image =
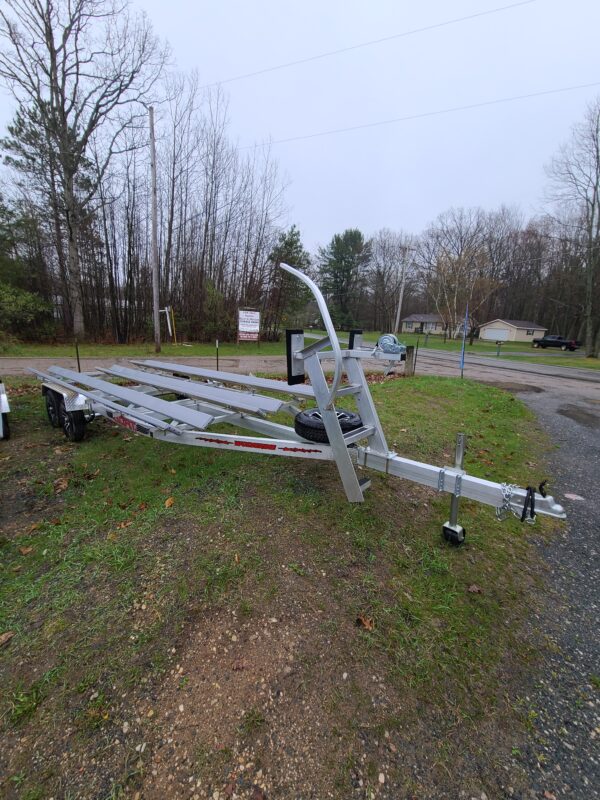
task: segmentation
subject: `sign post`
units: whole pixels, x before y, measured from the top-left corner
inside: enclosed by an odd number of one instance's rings
[[[255,310],[247,309],[239,309],[238,314],[238,327],[237,340],[238,346],[241,341],[254,341],[259,342],[260,334],[260,312]]]

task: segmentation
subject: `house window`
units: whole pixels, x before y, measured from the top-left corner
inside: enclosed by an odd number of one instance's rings
[[[412,321],[409,321],[405,322],[405,327],[408,329],[412,329],[413,325],[413,323]]]
[[[528,336],[533,336],[534,334],[534,330],[532,329],[527,329],[526,334]]]

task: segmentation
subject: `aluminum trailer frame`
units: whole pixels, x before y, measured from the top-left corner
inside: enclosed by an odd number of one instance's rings
[[[295,268],[282,264],[282,268],[307,285],[313,294],[323,318],[327,336],[306,346],[303,331],[287,331],[288,382],[155,360],[131,360],[131,366],[114,365],[91,374],[53,366],[46,371],[32,370],[40,379],[49,409],[56,402],[66,434],[76,440],[83,437],[84,423],[101,415],[141,435],[178,444],[335,462],[349,502],[362,502],[370,481],[362,472],[365,468],[403,478],[452,495],[451,517],[444,526],[444,536],[458,545],[464,538],[464,529],[456,522],[460,496],[496,507],[499,517],[511,512],[520,515],[529,493],[524,488],[493,482],[467,474],[463,468],[465,437],[460,433],[454,466],[440,467],[402,457],[388,447],[361,363],[363,359],[385,360],[391,365],[404,359],[404,353],[392,354],[361,346],[360,334],[352,334],[348,349],[341,348],[323,296],[312,280]],[[327,441],[316,441],[298,433],[294,427],[269,420],[268,414],[283,412],[295,417],[299,411],[299,401],[313,401],[318,409]],[[360,427],[343,433],[335,401],[353,395],[361,420]],[[563,507],[550,496],[535,491],[535,512],[562,519],[566,517]],[[212,426],[224,424],[247,430],[250,435],[209,430]],[[322,362],[334,360],[333,381],[328,385]],[[114,383],[111,378],[135,383],[127,387]],[[175,394],[177,399],[164,399]]]

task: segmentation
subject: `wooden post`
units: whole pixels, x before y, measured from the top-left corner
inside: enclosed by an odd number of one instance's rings
[[[414,359],[415,353],[415,346],[410,344],[407,348],[406,354],[405,369],[404,373],[405,377],[411,377],[414,375],[415,365]]]

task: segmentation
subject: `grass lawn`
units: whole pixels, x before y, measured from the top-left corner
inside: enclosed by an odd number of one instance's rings
[[[528,527],[511,518],[500,526],[490,508],[463,501],[459,517],[468,534],[463,548],[449,547],[439,535],[449,510],[449,497],[375,472],[365,504],[348,504],[331,465],[163,444],[133,435],[100,419],[90,425],[83,443],[71,444],[45,421],[39,389],[32,381],[8,378],[13,439],[0,443],[0,634],[11,634],[0,651],[1,715],[0,795],[8,798],[85,797],[129,797],[160,780],[160,752],[169,737],[186,736],[170,729],[171,703],[195,710],[184,761],[170,762],[169,771],[185,770],[205,791],[222,790],[228,773],[245,757],[265,780],[293,780],[269,747],[270,738],[292,748],[296,728],[315,749],[317,766],[303,773],[320,796],[350,797],[354,775],[376,791],[385,733],[403,755],[407,749],[430,765],[421,778],[387,747],[386,785],[400,796],[423,796],[432,781],[446,781],[449,796],[457,796],[457,770],[464,769],[461,786],[487,787],[495,785],[493,756],[518,747],[523,713],[508,700],[506,684],[533,656],[519,626],[534,604],[536,580]],[[469,438],[465,469],[479,476],[526,485],[544,478],[544,438],[528,410],[508,393],[469,381],[424,377],[386,381],[372,387],[390,448],[415,459],[451,464],[454,433],[465,430]],[[224,681],[228,693],[210,725],[210,701]],[[278,796],[299,796],[298,784],[280,784]],[[217,653],[223,653],[212,684],[207,677]],[[537,530],[551,531],[554,525],[545,520]]]
[[[80,357],[151,357],[155,355],[154,343],[149,342],[140,344],[114,345],[83,343],[79,345]],[[0,357],[75,357],[76,353],[74,344],[40,344],[18,343],[9,345],[0,346]],[[248,342],[240,344],[219,342],[219,355],[223,357],[250,355],[277,355],[285,353],[285,339],[280,342],[266,342],[260,343]],[[210,343],[197,343],[186,345],[162,344],[160,357],[178,358],[200,356],[216,356],[215,342]]]
[[[600,359],[596,358],[588,358],[580,356],[574,356],[574,354],[570,354],[563,356],[542,356],[530,358],[506,355],[508,359],[514,360],[525,361],[532,363],[543,365],[562,367],[588,369],[596,370],[600,369]]]

